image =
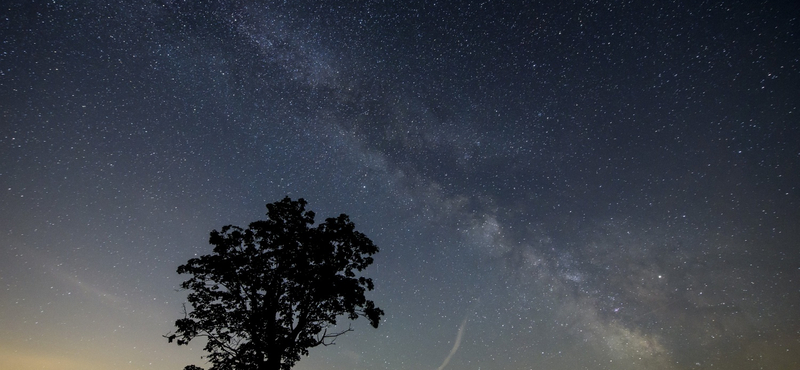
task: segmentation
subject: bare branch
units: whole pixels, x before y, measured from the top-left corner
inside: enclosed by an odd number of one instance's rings
[[[340,332],[333,333],[329,334],[325,328],[323,333],[317,336],[317,345],[329,346],[330,345],[335,345],[335,340],[340,336],[346,333],[354,331],[354,329],[349,324],[348,328]]]

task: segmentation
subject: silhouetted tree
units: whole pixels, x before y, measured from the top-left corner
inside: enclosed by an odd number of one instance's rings
[[[177,273],[192,275],[181,287],[190,291],[188,300],[193,309],[175,323],[177,330],[165,336],[170,341],[182,345],[197,337],[206,337],[205,349],[210,354],[206,357],[213,365],[211,370],[288,370],[312,347],[332,344],[337,337],[353,329],[349,328],[329,333],[336,324],[338,316],[346,314],[351,321],[363,315],[377,329],[383,311],[365,297],[365,291],[374,288],[372,279],[355,274],[371,264],[378,249],[369,238],[354,229],[354,225],[344,213],[314,227],[314,212],[305,210],[306,202],[302,199],[294,201],[287,197],[280,201],[267,205],[269,219],[251,223],[247,229],[229,225],[211,232],[209,241],[214,247],[212,254],[190,259],[187,263],[178,267]],[[195,365],[189,365],[184,370],[199,370]]]

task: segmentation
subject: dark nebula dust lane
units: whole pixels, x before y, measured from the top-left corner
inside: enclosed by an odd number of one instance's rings
[[[264,205],[287,196],[306,199],[320,219],[345,213],[382,249],[367,272],[377,285],[371,297],[387,314],[377,331],[360,321],[333,346],[312,349],[296,369],[778,369],[800,367],[800,228],[800,128],[799,119],[800,8],[787,1],[648,4],[635,2],[384,2],[154,1],[150,2],[14,1],[0,7],[0,233],[0,369],[180,369],[192,363],[203,367],[202,346],[172,347],[161,336],[171,330],[185,300],[175,268],[191,257],[210,252],[207,232],[227,224],[243,225],[266,216]]]

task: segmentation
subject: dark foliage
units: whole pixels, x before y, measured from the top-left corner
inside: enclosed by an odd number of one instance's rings
[[[212,254],[191,259],[185,264],[178,267],[178,273],[192,276],[180,285],[189,291],[188,300],[193,309],[176,322],[177,331],[166,336],[169,341],[182,345],[197,337],[206,337],[206,349],[213,370],[288,370],[312,347],[332,344],[337,337],[352,330],[350,328],[329,332],[336,324],[338,316],[345,315],[352,320],[364,315],[376,329],[383,311],[365,297],[365,291],[373,289],[373,280],[356,274],[371,264],[378,249],[369,238],[357,231],[347,215],[331,218],[314,227],[314,212],[305,210],[306,202],[302,199],[294,201],[288,198],[268,205],[268,220],[252,222],[247,229],[229,225],[211,232],[210,242],[214,247]],[[189,365],[185,370],[199,370],[195,365]]]

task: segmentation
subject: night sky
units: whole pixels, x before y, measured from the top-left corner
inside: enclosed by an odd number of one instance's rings
[[[173,330],[186,297],[175,269],[190,258],[211,252],[207,234],[228,224],[243,225],[266,217],[265,205],[287,196],[306,199],[319,220],[345,212],[381,249],[367,273],[377,285],[368,297],[387,312],[377,331],[362,318],[334,346],[313,348],[295,369],[489,370],[544,369],[800,369],[800,12],[797,1],[541,1],[537,2],[329,1],[9,1],[0,10],[0,369],[31,370],[180,369],[190,363],[205,367],[201,342],[179,347],[161,337]]]

